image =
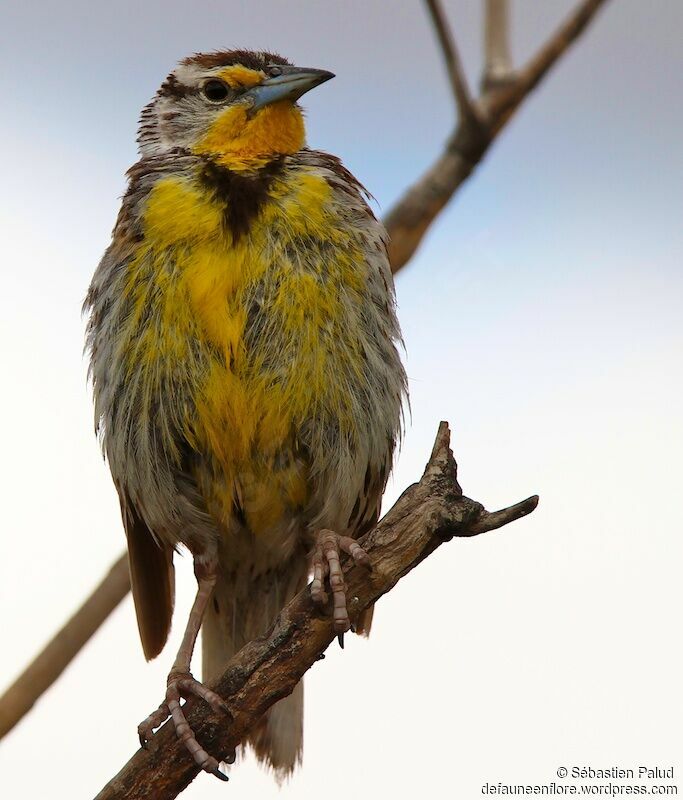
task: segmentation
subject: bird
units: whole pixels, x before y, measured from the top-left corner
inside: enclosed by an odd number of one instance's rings
[[[198,695],[217,712],[226,712],[225,702],[208,686],[242,645],[263,634],[282,607],[307,585],[340,637],[352,627],[339,560],[345,556],[367,567],[370,559],[357,540],[376,525],[382,497],[402,433],[407,386],[386,231],[370,208],[371,196],[336,156],[307,147],[301,96],[335,76],[329,71],[295,66],[284,57],[268,51],[222,50],[188,56],[170,73],[141,114],[137,141],[140,159],[127,171],[128,184],[109,245],[94,273],[83,307],[96,428],[120,501],[137,623],[145,658],[158,657],[168,638],[174,607],[174,555],[182,548],[193,560],[197,592],[160,706],[137,728],[143,747],[168,717],[200,768],[225,780],[219,761],[204,750],[186,721],[181,700]],[[248,737],[257,758],[280,779],[288,777],[302,759],[303,689],[301,681],[291,695],[276,702]],[[190,660],[202,628],[202,682],[193,677]],[[356,633],[368,633],[372,609],[353,620]],[[347,99],[338,113],[349,112]]]

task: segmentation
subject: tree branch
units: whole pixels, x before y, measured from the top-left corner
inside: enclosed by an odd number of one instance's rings
[[[468,177],[487,151],[492,142],[521,103],[545,76],[553,65],[586,28],[600,8],[608,0],[583,0],[576,9],[521,71],[514,73],[507,82],[491,84],[474,104],[477,109],[476,119],[482,123],[474,127],[462,118],[448,141],[445,150],[418,180],[410,186],[385,217],[384,221],[390,237],[389,253],[393,272],[398,272],[412,257],[429,227],[456,191]]]
[[[476,115],[456,45],[439,0],[425,0],[435,31],[446,66],[453,93],[461,119]]]
[[[101,582],[79,609],[67,622],[0,698],[0,738],[10,731],[32,707],[36,701],[53,683],[126,595],[130,586],[127,556],[125,552],[118,559]]]
[[[492,90],[486,98],[486,111],[492,118],[492,122],[502,127],[521,102],[540,82],[570,46],[584,31],[607,0],[583,0],[556,30],[547,41],[527,63],[523,68],[517,71],[514,81],[510,82],[507,86]]]
[[[361,540],[373,563],[371,572],[347,561],[344,570],[352,620],[363,610],[393,588],[399,580],[442,544],[454,537],[471,536],[523,517],[536,507],[539,498],[533,497],[503,511],[487,514],[480,504],[464,496],[457,481],[457,467],[449,446],[450,433],[446,423],[441,423],[431,457],[420,482],[409,487],[373,531]],[[235,655],[214,687],[231,709],[228,717],[219,717],[205,704],[191,700],[187,703],[188,721],[206,750],[225,760],[231,758],[236,748],[270,706],[290,693],[307,670],[313,665],[335,637],[330,614],[322,614],[313,603],[307,587],[282,610],[265,636],[249,643]],[[141,800],[149,797],[152,786],[155,800],[169,800],[176,797],[200,771],[170,725],[166,724],[154,737],[146,750],[139,750],[97,796],[95,800]]]
[[[487,91],[492,88],[505,84],[513,78],[513,70],[509,44],[509,0],[485,0],[485,35],[484,39],[485,57],[485,65],[482,77],[481,86],[482,91]]]

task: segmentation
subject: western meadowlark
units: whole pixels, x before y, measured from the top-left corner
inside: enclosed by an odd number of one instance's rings
[[[191,655],[201,625],[204,681],[218,675],[234,652],[264,631],[282,606],[305,586],[311,569],[313,599],[327,603],[325,580],[329,578],[334,629],[342,635],[350,626],[339,562],[340,551],[365,564],[368,557],[354,540],[375,525],[399,432],[407,380],[396,348],[400,338],[384,229],[367,205],[365,190],[336,157],[306,147],[300,96],[334,76],[327,71],[294,67],[284,58],[269,52],[229,51],[189,56],[171,73],[142,113],[138,138],[140,159],[128,172],[129,183],[109,246],[94,275],[85,303],[96,421],[121,504],[138,625],[146,658],[157,656],[167,640],[174,602],[173,552],[181,543],[192,553],[198,590],[179,652],[169,675],[164,703],[138,727],[143,744],[169,715],[199,766],[223,778],[217,761],[198,744],[183,715],[180,698],[195,694],[219,710],[223,701],[190,674]],[[275,705],[249,740],[257,755],[283,777],[302,759],[302,684]],[[356,621],[356,631],[367,632],[371,615]]]

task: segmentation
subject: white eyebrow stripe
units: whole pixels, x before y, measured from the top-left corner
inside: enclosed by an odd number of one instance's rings
[[[213,74],[218,70],[214,69],[200,68],[198,64],[181,64],[175,69],[173,73],[179,82],[186,86],[193,86],[197,84],[202,77]]]

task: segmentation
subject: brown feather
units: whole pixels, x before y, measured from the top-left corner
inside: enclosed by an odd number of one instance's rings
[[[159,544],[125,493],[121,492],[120,497],[123,520],[127,538],[130,576],[138,627],[145,658],[150,661],[161,652],[168,638],[174,606],[175,588],[175,579],[172,550],[168,545]]]

